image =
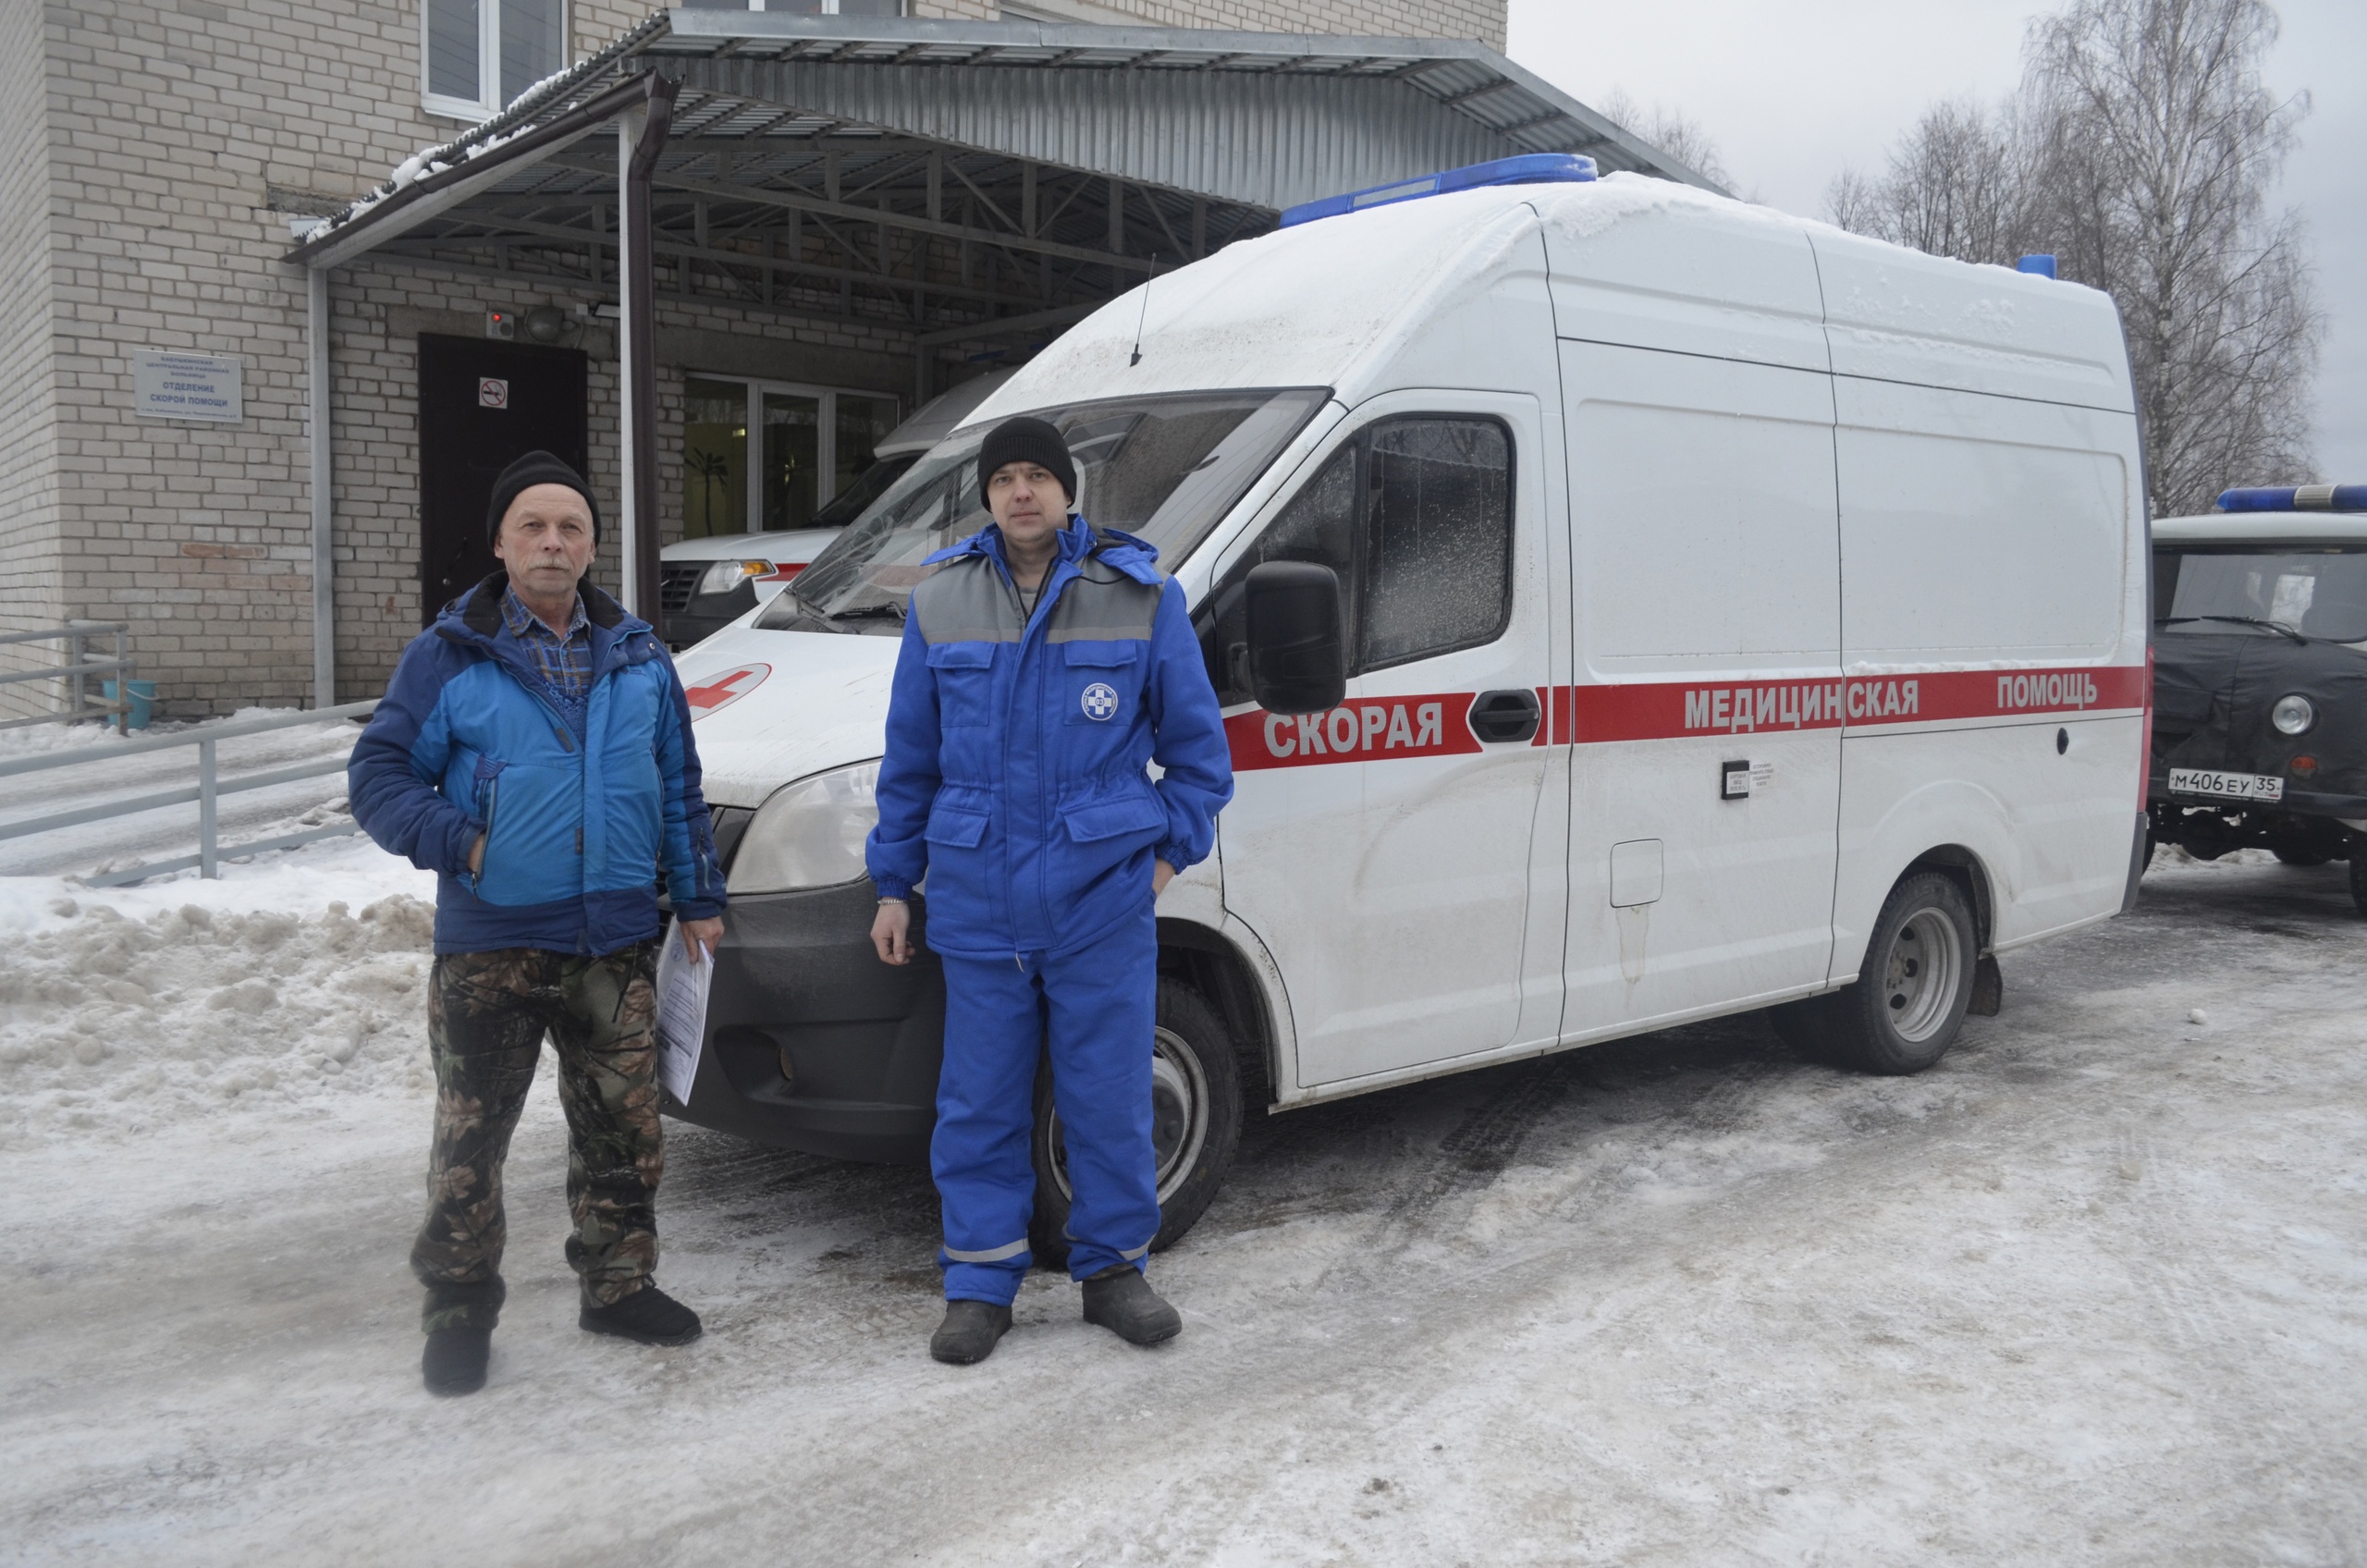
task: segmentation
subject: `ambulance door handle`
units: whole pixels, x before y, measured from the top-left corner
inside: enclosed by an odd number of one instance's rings
[[[1482,742],[1523,742],[1530,741],[1538,731],[1542,715],[1539,701],[1534,690],[1515,689],[1483,692],[1474,701],[1467,718],[1474,733]]]

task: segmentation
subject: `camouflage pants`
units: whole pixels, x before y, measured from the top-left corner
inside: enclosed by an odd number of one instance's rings
[[[428,1289],[423,1327],[494,1326],[505,1293],[498,1271],[506,1237],[501,1169],[547,1032],[557,1049],[558,1090],[570,1132],[567,1191],[573,1227],[565,1247],[588,1305],[608,1305],[639,1289],[656,1262],[654,1202],[663,1166],[653,1023],[655,943],[643,943],[599,959],[525,949],[438,955],[429,993],[430,1040],[437,1086],[427,1217],[411,1252],[412,1272]]]

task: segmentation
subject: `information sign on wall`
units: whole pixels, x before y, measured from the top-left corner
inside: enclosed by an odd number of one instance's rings
[[[242,419],[241,361],[236,357],[168,350],[135,349],[132,353],[136,415],[146,418],[234,423]]]

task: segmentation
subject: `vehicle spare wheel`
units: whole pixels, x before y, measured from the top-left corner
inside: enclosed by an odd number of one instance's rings
[[[1244,1119],[1240,1075],[1230,1035],[1213,1006],[1186,982],[1163,976],[1159,980],[1153,1057],[1152,1133],[1162,1220],[1150,1250],[1162,1251],[1192,1228],[1221,1184],[1236,1151]],[[1065,1268],[1070,1244],[1064,1234],[1073,1194],[1048,1060],[1037,1071],[1032,1156],[1036,1175],[1036,1196],[1030,1243],[1037,1267]]]
[[[1971,912],[1960,887],[1944,874],[1925,872],[1909,875],[1895,887],[1879,914],[1858,981],[1831,995],[1769,1010],[1775,1028],[1787,1042],[1807,1055],[1871,1072],[1897,1075],[1919,1072],[1940,1060],[1960,1030],[1972,993],[1979,949]]]

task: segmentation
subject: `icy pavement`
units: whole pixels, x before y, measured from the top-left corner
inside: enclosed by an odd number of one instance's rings
[[[923,1177],[763,1150],[672,1125],[660,1279],[706,1315],[703,1341],[657,1352],[581,1335],[561,1255],[562,1132],[547,1082],[537,1088],[510,1163],[511,1295],[484,1393],[435,1402],[417,1386],[416,1292],[404,1269],[428,1131],[420,1019],[420,877],[344,844],[200,883],[94,897],[26,877],[0,893],[9,953],[0,1022],[0,1172],[17,1218],[0,1231],[7,1343],[0,1366],[0,1554],[38,1562],[617,1564],[2353,1563],[2367,1560],[2367,966],[2340,870],[2238,862],[2156,870],[2136,916],[2006,960],[2006,1007],[1923,1078],[1877,1081],[1798,1063],[1755,1018],[1687,1029],[1255,1121],[1227,1191],[1153,1275],[1187,1313],[1181,1341],[1143,1354],[1078,1322],[1073,1286],[1036,1276],[995,1357],[966,1371],[932,1364],[934,1201]]]

